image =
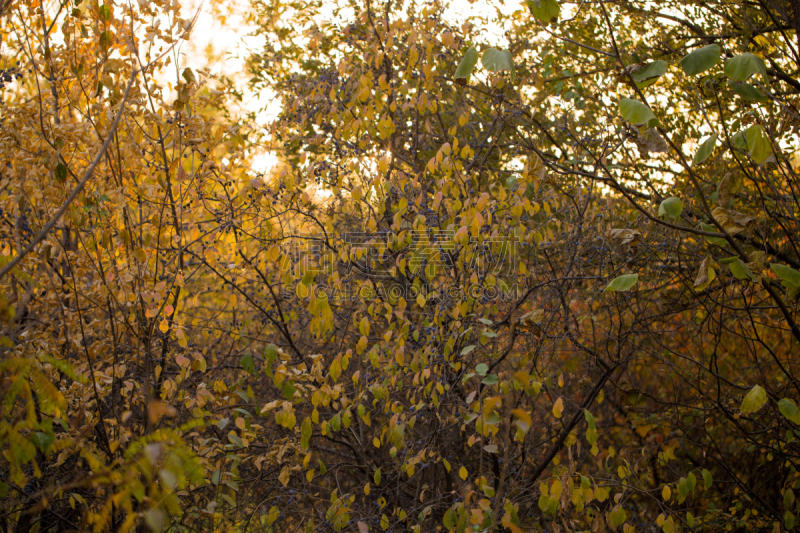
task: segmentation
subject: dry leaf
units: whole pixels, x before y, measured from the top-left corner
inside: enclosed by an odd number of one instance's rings
[[[732,235],[739,233],[745,230],[748,224],[753,221],[753,217],[731,210],[720,207],[716,207],[712,213],[714,217],[727,232]]]
[[[617,228],[609,230],[609,236],[613,239],[619,241],[620,244],[624,245],[629,244],[635,240],[641,240],[641,233],[637,230],[628,229],[624,228]]]

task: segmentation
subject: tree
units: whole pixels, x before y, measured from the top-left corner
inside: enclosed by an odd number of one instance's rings
[[[170,526],[203,529],[213,518],[212,466],[226,456],[225,443],[210,442],[197,429],[206,425],[202,409],[216,409],[215,376],[226,373],[225,357],[208,354],[215,343],[198,340],[191,321],[212,321],[228,311],[218,289],[202,295],[199,285],[217,282],[191,259],[213,241],[226,240],[231,229],[223,206],[239,197],[230,195],[231,165],[240,169],[242,132],[222,113],[227,95],[214,90],[206,74],[179,67],[177,49],[192,21],[179,19],[177,4],[151,2],[139,6],[85,1],[50,4],[4,2],[1,21],[5,72],[15,80],[3,89],[2,128],[2,273],[3,357],[1,367],[3,405],[0,478],[3,528],[15,531],[130,530],[148,524],[154,531]],[[175,99],[153,77],[168,66],[179,73]],[[220,329],[203,327],[206,337]],[[191,315],[181,310],[194,304]]]
[[[176,18],[175,4],[118,5],[84,2],[75,6],[10,6],[1,19],[4,43],[19,56],[22,79],[3,91],[3,264],[21,258],[4,276],[0,488],[6,529],[359,531],[524,530],[790,530],[795,527],[797,474],[797,297],[800,278],[795,214],[798,39],[790,3],[729,4],[530,1],[512,13],[455,20],[441,3],[343,1],[322,14],[321,2],[253,1],[251,14],[266,47],[250,59],[253,89],[274,91],[283,104],[281,114],[266,134],[225,114],[226,98],[202,72],[179,68],[174,47],[191,23]],[[282,161],[267,177],[247,171],[247,155],[266,135]],[[102,157],[53,232],[45,231],[98,153]],[[174,102],[152,74],[168,66],[180,74]],[[506,40],[489,42],[482,28],[503,26]]]
[[[264,2],[258,15],[269,45],[253,62],[254,83],[276,88],[285,100],[278,131],[289,166],[279,183],[300,190],[313,180],[330,192],[334,220],[319,224],[324,243],[351,271],[353,249],[331,238],[369,229],[368,263],[350,282],[375,289],[360,306],[337,305],[321,350],[334,345],[337,351],[322,357],[347,404],[319,407],[329,393],[311,389],[292,406],[303,467],[285,483],[297,487],[307,471],[308,503],[295,508],[296,520],[324,520],[307,513],[319,500],[333,501],[326,518],[336,530],[352,519],[382,529],[485,528],[633,528],[652,524],[663,529],[736,527],[752,529],[793,528],[797,477],[793,457],[796,391],[792,353],[797,341],[793,153],[796,75],[792,19],[780,5],[662,3],[652,12],[625,2],[565,4],[532,2],[506,19],[507,51],[489,47],[476,31],[489,21],[476,17],[454,28],[439,5],[351,2],[333,13],[349,20],[342,27],[320,22],[313,2],[301,6]],[[416,272],[406,270],[420,248],[419,232],[453,232],[452,246],[436,246]],[[513,244],[518,265],[498,276],[472,259]],[[469,298],[471,284],[481,293],[499,285],[507,302]],[[342,274],[331,268],[313,282],[335,287]],[[391,300],[392,284],[404,296],[420,288],[422,299]],[[345,463],[348,471],[336,475],[333,466]]]

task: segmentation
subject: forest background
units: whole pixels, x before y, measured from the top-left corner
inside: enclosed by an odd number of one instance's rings
[[[800,5],[794,0],[630,0],[452,2],[405,0],[255,0],[182,7],[176,0],[0,0],[0,529],[9,532],[92,531],[424,531],[567,532],[792,531],[797,529],[800,449],[798,296],[800,292],[800,158]],[[237,60],[205,46],[227,28],[250,35]]]

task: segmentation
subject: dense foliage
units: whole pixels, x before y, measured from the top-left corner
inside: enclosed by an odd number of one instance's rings
[[[248,10],[265,47],[249,58],[251,89],[275,92],[282,111],[265,132],[228,112],[236,94],[229,81],[184,67],[179,50],[192,28],[175,2],[0,2],[3,73],[0,146],[0,313],[3,327],[0,367],[0,522],[4,531],[664,531],[789,531],[800,525],[795,492],[799,491],[800,253],[798,128],[800,124],[800,10],[788,0],[639,2],[531,0],[459,16],[441,2],[251,0]],[[267,145],[281,161],[267,176],[248,170],[252,155]]]

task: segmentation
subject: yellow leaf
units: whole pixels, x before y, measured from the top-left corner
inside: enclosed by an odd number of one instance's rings
[[[404,348],[402,347],[395,352],[395,359],[398,364],[398,365],[403,366],[404,364]]]
[[[662,490],[662,497],[665,501],[669,501],[669,500],[671,496],[671,490],[669,486],[665,485]]]
[[[552,410],[553,414],[556,418],[561,418],[564,408],[563,402],[562,398],[559,398],[555,403]]]
[[[272,506],[269,511],[269,512],[267,516],[267,524],[270,526],[276,521],[279,516],[280,511],[279,510],[276,506]]]
[[[522,431],[527,432],[531,426],[532,420],[530,414],[526,411],[522,409],[515,409],[511,412],[517,419],[517,425]]]
[[[311,469],[306,472],[306,477],[308,482],[311,482],[314,476],[314,469]]]
[[[424,308],[426,303],[426,299],[424,295],[420,293],[417,298],[416,301],[416,302],[420,307]]]
[[[162,320],[159,326],[159,330],[163,333],[166,333],[169,329],[169,325],[168,321],[165,319],[163,320]]]
[[[285,486],[287,486],[290,479],[290,470],[288,466],[284,466],[280,473],[278,478],[281,483]]]
[[[468,473],[467,469],[463,466],[462,466],[459,471],[459,476],[462,480],[466,480]]]
[[[562,493],[563,489],[562,482],[557,478],[553,483],[550,490],[550,494],[553,499],[559,499]]]
[[[462,226],[454,235],[453,240],[457,243],[463,245],[461,246],[466,246],[469,242],[469,234],[468,230],[466,226]]]
[[[373,440],[373,444],[376,448],[380,448],[381,444],[380,440],[376,437]]]
[[[390,162],[389,157],[385,156],[380,159],[379,160],[379,170],[380,174],[385,175],[388,171]]]
[[[368,482],[364,487],[364,491],[365,495],[369,495],[371,490],[370,484]]]

